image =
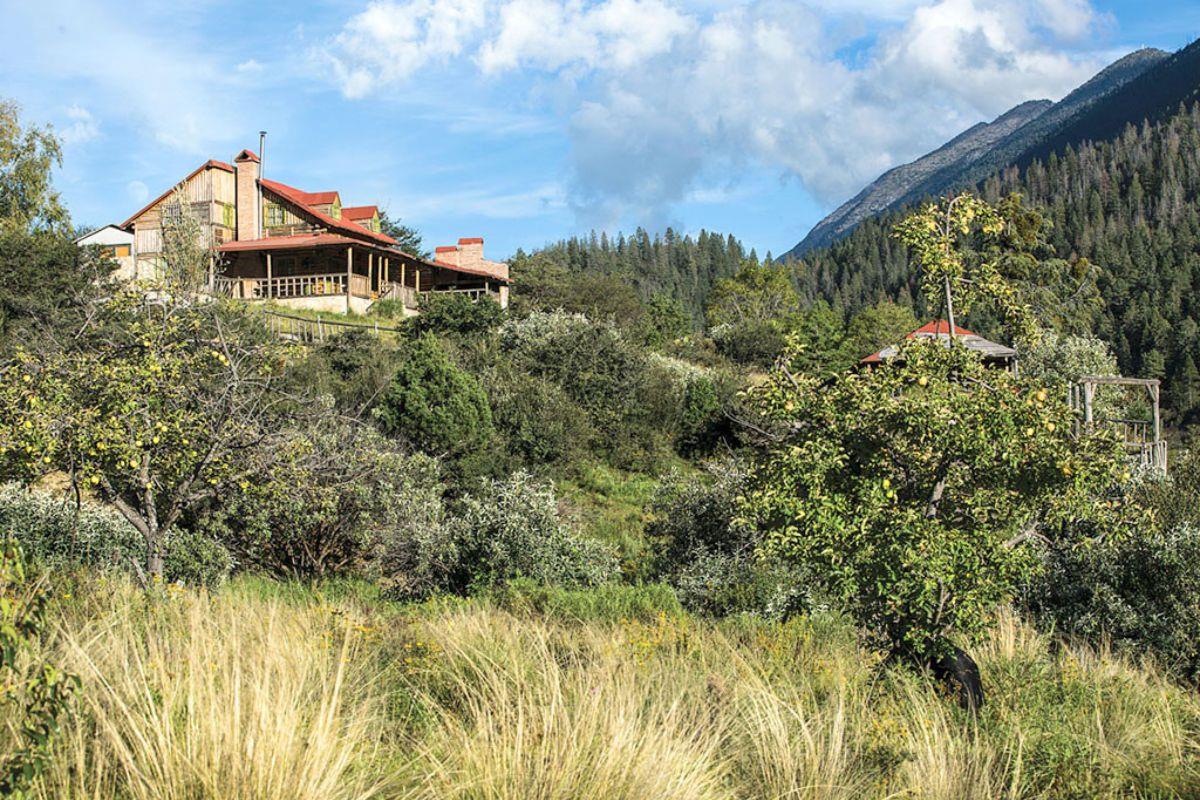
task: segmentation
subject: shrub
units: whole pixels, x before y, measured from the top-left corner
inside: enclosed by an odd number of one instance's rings
[[[572,462],[586,447],[593,432],[586,413],[556,384],[545,378],[526,374],[513,366],[510,362],[505,361],[489,372],[487,387],[496,427],[503,437],[507,450],[525,466]]]
[[[517,473],[505,481],[485,480],[479,491],[463,499],[460,515],[451,523],[457,560],[449,588],[458,591],[473,590],[519,578],[526,578],[549,585],[568,586],[590,586],[602,583],[614,575],[617,567],[615,554],[608,545],[581,537],[560,515],[556,498],[550,486],[535,482],[526,473]]]
[[[421,505],[430,486],[438,487],[436,464],[426,456],[408,456],[368,426],[325,423],[314,429],[297,433],[309,451],[306,457],[287,460],[255,484],[245,483],[239,491],[226,496],[196,524],[212,537],[226,543],[244,565],[284,577],[309,579],[361,569],[374,554],[384,533],[408,524],[410,515]]]
[[[646,533],[655,543],[658,551],[658,573],[675,587],[681,603],[691,611],[713,616],[747,613],[776,617],[786,615],[807,605],[806,584],[798,570],[762,558],[757,551],[758,539],[753,530],[738,520],[738,498],[746,488],[746,476],[738,463],[727,462],[710,464],[707,480],[672,480],[664,485],[652,505],[655,518]]]
[[[379,396],[388,385],[399,363],[397,349],[363,329],[349,329],[332,337],[310,350],[308,357],[295,368],[291,376],[292,382],[300,388],[333,397],[337,407],[356,414],[371,408]]]
[[[654,365],[643,350],[630,343],[612,323],[592,321],[580,314],[535,312],[521,320],[511,320],[500,327],[501,348],[510,353],[517,368],[557,384],[587,414],[597,435],[593,446],[619,465],[653,469],[667,454],[678,413],[677,394],[668,375]]]
[[[88,501],[82,502],[79,506],[43,492],[25,490],[15,484],[0,486],[0,530],[8,530],[17,540],[31,559],[50,568],[61,569],[83,566],[104,570],[136,571],[145,554],[145,541],[125,518],[110,508]],[[222,583],[232,571],[233,561],[228,551],[222,544],[203,534],[173,527],[165,536],[166,562],[164,576],[166,580],[211,587]]]
[[[426,333],[403,349],[401,365],[380,399],[374,414],[385,432],[404,438],[425,453],[456,456],[480,446],[493,435],[493,419],[486,395],[476,378],[455,365],[435,337]]]
[[[1042,623],[1098,644],[1107,639],[1119,648],[1134,653],[1148,652],[1179,676],[1195,683],[1200,677],[1200,541],[1200,527],[1188,523],[1165,531],[1152,528],[1140,534],[1108,539],[1086,548],[1049,548],[1046,554],[1044,571],[1029,583],[1025,598],[1036,618]]]
[[[467,336],[479,335],[494,329],[501,321],[503,312],[499,304],[489,298],[474,300],[463,293],[451,292],[423,293],[420,298],[420,314],[409,321],[409,326],[418,335],[429,332]]]

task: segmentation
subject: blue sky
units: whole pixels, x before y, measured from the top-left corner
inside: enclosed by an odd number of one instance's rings
[[[0,0],[8,35],[0,56],[0,94],[20,102],[26,121],[53,125],[66,142],[58,185],[77,223],[120,221],[208,157],[229,160],[242,147],[257,147],[259,129],[267,130],[266,174],[310,191],[338,189],[347,204],[377,203],[423,232],[429,245],[452,242],[460,236],[485,236],[489,256],[501,257],[588,229],[715,230],[736,235],[761,252],[782,252],[797,242],[817,220],[888,167],[924,153],[963,129],[1027,99],[1061,96],[1118,56],[1145,45],[1175,50],[1200,36],[1200,4],[1190,0],[807,0],[332,0],[328,2],[113,2]]]

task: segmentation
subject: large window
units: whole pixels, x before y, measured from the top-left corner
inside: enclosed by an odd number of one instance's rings
[[[264,206],[264,225],[267,227],[273,227],[285,225],[285,210],[280,204],[268,202]]]

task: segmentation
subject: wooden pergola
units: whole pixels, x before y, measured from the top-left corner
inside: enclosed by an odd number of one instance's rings
[[[1083,376],[1070,386],[1069,400],[1073,408],[1082,415],[1082,425],[1089,430],[1101,426],[1120,429],[1125,446],[1131,457],[1142,465],[1166,474],[1168,463],[1168,445],[1162,434],[1160,400],[1161,382],[1157,379],[1133,378],[1118,376],[1090,376]],[[1096,389],[1101,386],[1141,387],[1145,389],[1152,407],[1152,419],[1148,420],[1096,417]]]

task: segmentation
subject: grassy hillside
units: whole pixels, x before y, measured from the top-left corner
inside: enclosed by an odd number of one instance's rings
[[[56,635],[44,646],[84,680],[80,701],[33,796],[43,798],[436,798],[800,798],[1194,797],[1200,786],[1200,700],[1144,667],[1086,649],[1058,648],[1011,616],[1002,616],[977,656],[993,692],[977,720],[956,709],[929,683],[861,648],[851,626],[823,614],[780,624],[739,617],[714,624],[686,616],[652,589],[608,589],[549,596],[515,590],[481,599],[403,606],[382,602],[361,584],[329,584],[321,591],[250,578],[238,579],[215,594],[173,588],[155,599],[122,582],[86,576],[56,594]]]

